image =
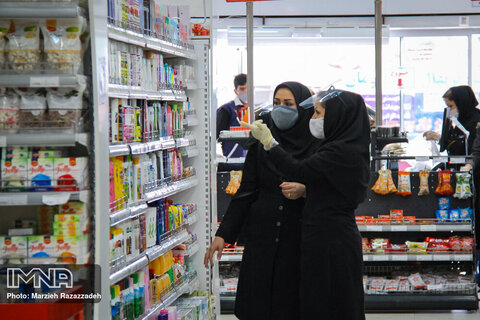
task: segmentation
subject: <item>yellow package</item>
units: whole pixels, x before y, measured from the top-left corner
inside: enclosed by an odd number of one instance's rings
[[[230,180],[228,186],[227,186],[225,191],[226,193],[231,195],[235,195],[238,190],[238,189],[240,186],[242,178],[242,171],[240,170],[238,171],[231,171],[230,174]]]
[[[394,184],[393,181],[390,170],[379,170],[378,172],[379,176],[375,184],[371,189],[372,190],[376,193],[379,194],[384,195],[392,193],[397,192],[397,189]]]
[[[116,202],[115,206],[115,210],[123,209],[125,205],[124,202],[126,194],[124,189],[123,172],[123,157],[117,157],[112,159],[112,160],[114,167],[114,174],[115,198]]]

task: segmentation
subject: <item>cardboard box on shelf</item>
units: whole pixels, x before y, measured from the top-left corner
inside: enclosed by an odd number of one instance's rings
[[[69,158],[54,158],[54,177],[56,181],[55,191],[77,191],[85,187],[88,183],[88,158],[84,157],[73,157]]]
[[[4,260],[9,260],[10,263],[19,263],[18,259],[23,258],[27,256],[27,236],[5,236],[0,244],[1,248],[1,255]]]
[[[88,239],[86,235],[81,236],[76,236],[72,237],[64,236],[57,236],[55,246],[55,256],[60,257],[59,262],[62,263],[87,264],[89,260]]]
[[[87,214],[87,208],[86,203],[78,201],[70,201],[64,204],[60,205],[59,206],[59,213],[62,214]]]
[[[28,236],[28,257],[39,258],[34,260],[29,259],[29,263],[36,263],[40,264],[47,263],[52,263],[56,261],[55,256],[55,247],[56,237],[50,236],[36,235],[38,236]],[[52,259],[48,259],[48,257],[52,257]]]

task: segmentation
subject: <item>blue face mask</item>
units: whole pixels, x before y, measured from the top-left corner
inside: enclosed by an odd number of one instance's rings
[[[273,111],[272,109],[271,116],[273,121],[277,128],[281,130],[287,130],[293,127],[296,123],[298,119],[298,110],[287,107],[282,105],[277,105],[279,106],[274,106]]]

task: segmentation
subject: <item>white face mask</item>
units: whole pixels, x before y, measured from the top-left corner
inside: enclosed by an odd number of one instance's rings
[[[449,109],[448,116],[446,116],[450,119],[454,118],[458,118],[459,114],[458,109],[456,108],[454,109]]]
[[[244,92],[242,93],[238,93],[237,95],[241,102],[243,103],[247,103],[248,98],[247,93],[248,92]]]
[[[309,125],[310,131],[312,135],[313,136],[318,139],[325,139],[324,126],[324,118],[322,117],[323,118],[310,119]]]

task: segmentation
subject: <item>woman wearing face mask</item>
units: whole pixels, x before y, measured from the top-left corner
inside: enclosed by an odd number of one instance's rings
[[[301,319],[350,320],[365,319],[364,310],[362,241],[355,221],[354,210],[364,200],[369,180],[369,154],[370,134],[369,121],[364,101],[360,95],[344,91],[332,91],[324,96],[318,96],[315,105],[315,112],[309,124],[312,135],[323,141],[310,156],[304,159],[295,159],[286,152],[281,141],[277,141],[263,123],[259,122],[247,126],[251,128],[252,135],[260,141],[269,152],[269,159],[275,163],[277,169],[288,177],[306,185],[306,201],[302,220],[300,299]]]
[[[285,178],[267,158],[267,154],[262,145],[257,142],[249,148],[246,158],[241,185],[236,195],[232,200],[211,246],[205,255],[205,265],[212,264],[215,251],[219,260],[225,243],[234,243],[241,229],[245,224],[247,237],[241,267],[236,298],[235,315],[242,320],[267,320],[296,319],[299,312],[298,283],[299,277],[300,227],[301,214],[304,204],[305,186]],[[308,156],[316,140],[309,132],[308,124],[313,111],[297,107],[300,102],[311,96],[310,91],[302,84],[295,82],[285,82],[276,87],[274,94],[274,106],[272,112],[264,118],[276,140],[281,142],[290,156],[296,159],[301,159]]]
[[[476,136],[476,125],[480,120],[480,111],[475,107],[479,104],[472,90],[469,86],[452,87],[442,96],[447,106],[444,115],[442,131],[441,135],[433,131],[428,131],[424,133],[424,137],[428,140],[435,140],[440,142],[440,151],[447,151],[449,155],[462,155],[471,154],[472,146]],[[467,141],[468,147],[465,143],[466,130],[469,134]]]

